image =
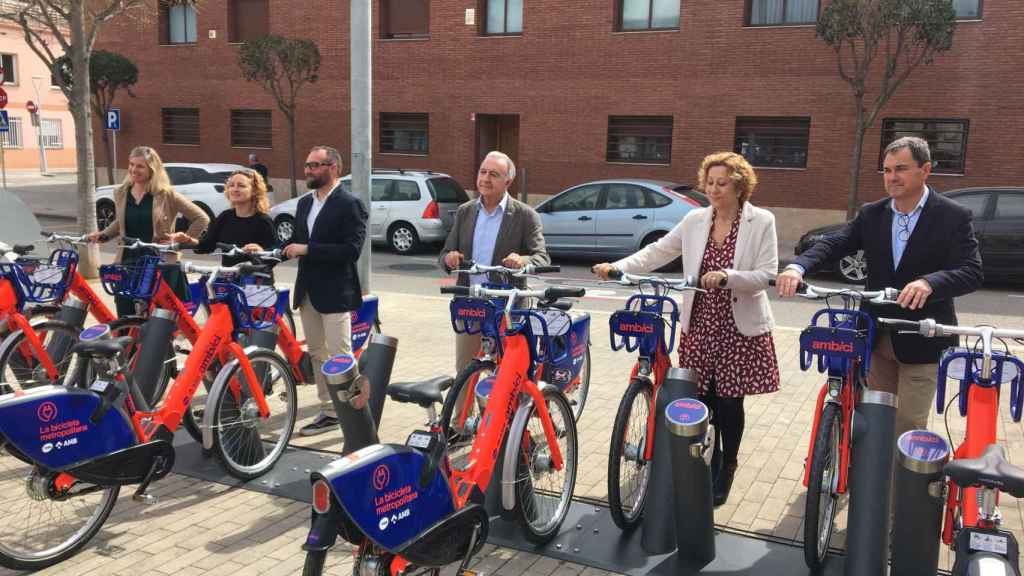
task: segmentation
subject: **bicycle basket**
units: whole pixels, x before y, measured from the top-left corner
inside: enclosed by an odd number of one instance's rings
[[[63,300],[69,280],[77,269],[78,255],[74,250],[59,249],[53,251],[47,262],[29,261],[24,266],[18,262],[0,262],[0,275],[10,280],[17,291],[19,306],[29,303],[47,303]]]
[[[624,348],[628,352],[634,352],[639,349],[642,355],[649,356],[654,356],[658,347],[665,355],[670,352],[664,337],[665,323],[664,319],[656,313],[652,312],[628,310],[619,310],[612,314],[609,320],[611,345],[612,350],[616,351]]]
[[[500,331],[498,323],[500,318],[498,303],[492,300],[467,297],[457,297],[452,299],[450,306],[451,320],[454,331],[458,334],[476,334],[480,333],[486,336],[496,337]]]
[[[243,279],[241,283],[224,282],[220,281],[213,284],[215,299],[228,303],[235,320],[236,328],[258,330],[266,329],[276,324],[278,316],[283,313],[287,303],[284,299],[280,298],[276,289],[272,284],[256,283]]]
[[[864,360],[861,365],[862,375],[866,375],[867,365],[867,358],[870,354],[866,333],[850,328],[846,328],[819,326],[810,326],[802,331],[800,337],[800,364],[802,370],[808,370],[811,366],[813,357],[818,357],[817,368],[819,372],[825,372],[829,367],[844,372],[849,362],[856,360]]]
[[[159,266],[161,259],[155,256],[144,256],[129,264],[112,264],[100,266],[100,274],[103,287],[106,292],[111,295],[143,300],[149,300],[159,287],[161,277]]]
[[[559,330],[558,334],[566,334],[571,328],[571,319],[567,313],[559,310],[548,310],[540,311],[533,309],[520,309],[510,311],[510,327],[507,333],[511,335],[523,333],[528,342],[532,361],[535,365],[547,362],[551,353],[554,349],[551,329]]]
[[[936,399],[937,413],[943,413],[945,400],[946,379],[954,379],[960,382],[958,407],[961,416],[966,417],[968,409],[969,388],[972,384],[984,387],[999,387],[1004,384],[1010,384],[1009,404],[1011,416],[1014,422],[1020,422],[1024,405],[1024,394],[1021,390],[1021,375],[1024,371],[1024,362],[1012,354],[997,350],[992,350],[991,373],[987,375],[982,373],[983,355],[981,351],[962,347],[952,347],[945,350],[940,358],[937,376]]]

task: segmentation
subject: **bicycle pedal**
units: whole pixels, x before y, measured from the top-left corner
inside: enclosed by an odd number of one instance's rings
[[[158,497],[154,495],[146,493],[135,493],[132,497],[133,501],[143,504],[150,505],[158,503]]]

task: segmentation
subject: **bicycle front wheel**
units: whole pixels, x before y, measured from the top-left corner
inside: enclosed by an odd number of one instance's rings
[[[515,484],[516,510],[529,540],[538,543],[550,541],[556,535],[569,510],[577,474],[578,444],[577,431],[570,404],[561,392],[553,388],[547,388],[543,393],[545,405],[555,431],[555,438],[564,463],[561,470],[555,469],[550,445],[542,424],[539,407],[535,405],[531,407],[525,430],[513,445],[507,446],[517,454]]]
[[[643,514],[649,481],[650,463],[644,459],[644,449],[649,433],[648,424],[652,395],[651,385],[642,380],[633,378],[620,403],[613,425],[608,464],[608,489],[609,511],[614,522],[621,530],[629,530],[636,526]]]
[[[474,359],[460,372],[446,395],[441,415],[442,429],[447,440],[449,459],[453,469],[461,470],[467,465],[470,452],[478,430],[482,413],[481,404],[476,397],[476,384],[494,374],[496,369],[494,362]]]
[[[587,345],[579,374],[580,380],[576,387],[566,396],[572,408],[574,419],[578,421],[581,416],[586,403],[589,390],[591,367],[591,356],[589,344]]]
[[[45,471],[15,456],[8,447],[0,447],[0,566],[15,570],[39,570],[56,564],[72,556],[95,536],[105,522],[117,500],[119,487],[102,487],[78,481],[66,487],[62,479],[59,483],[57,473]]]
[[[47,321],[33,327],[42,345],[42,350],[37,350],[29,344],[26,333],[21,330],[12,331],[3,342],[0,352],[0,382],[6,383],[5,386],[19,386],[22,390],[44,385],[61,384],[74,355],[66,353],[59,358],[51,358],[56,372],[55,378],[48,372],[43,364],[42,359],[48,351],[57,348],[69,351],[70,345],[56,345],[58,341],[77,342],[79,331],[60,321]]]
[[[297,411],[296,386],[288,364],[273,351],[258,349],[247,355],[258,380],[255,384],[262,390],[269,409],[269,416],[262,419],[248,380],[240,364],[234,363],[224,369],[230,371],[227,384],[208,403],[207,409],[213,408],[213,450],[231,475],[244,479],[251,479],[261,475],[274,466],[286,448],[292,433]]]
[[[838,497],[839,460],[841,441],[841,429],[840,406],[833,403],[825,403],[814,440],[805,505],[804,540],[803,546],[806,565],[813,571],[819,571],[824,563],[834,528]]]

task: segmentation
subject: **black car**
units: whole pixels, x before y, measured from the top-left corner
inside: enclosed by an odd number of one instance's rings
[[[970,209],[973,215],[973,225],[980,247],[985,279],[1008,281],[1017,283],[1024,282],[1024,188],[1012,187],[979,187],[953,190],[942,194],[948,198]],[[852,283],[863,283],[866,277],[867,267],[861,251],[855,255],[844,257],[833,268],[846,281]],[[836,224],[810,230],[801,237],[795,248],[795,254],[799,255],[819,240],[840,230],[846,224]]]

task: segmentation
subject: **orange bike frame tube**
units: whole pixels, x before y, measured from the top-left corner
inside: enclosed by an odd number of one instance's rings
[[[653,458],[654,440],[654,432],[656,424],[656,417],[657,395],[662,386],[668,370],[671,366],[671,360],[659,349],[656,353],[655,359],[652,368],[654,377],[653,380],[647,419],[647,430],[643,458],[645,461],[649,461]],[[635,365],[631,374],[631,379],[635,377],[638,372],[639,364]]]
[[[52,381],[56,381],[58,373],[54,364],[42,343],[38,335],[32,327],[26,317],[17,312],[12,312],[8,318],[9,328],[20,330],[25,334],[26,342],[30,348],[36,351],[38,359],[46,371],[47,375]]]
[[[964,442],[956,449],[955,459],[971,459],[981,457],[988,446],[996,442],[996,424],[998,417],[998,387],[983,387],[973,383],[968,392],[967,432]],[[964,504],[962,512],[963,525],[967,527],[978,526],[977,488],[962,488],[963,496],[961,500]]]
[[[87,304],[89,310],[97,321],[102,324],[106,324],[114,321],[116,317],[96,293],[80,273],[76,269],[71,281],[69,288],[70,292]]]
[[[8,279],[4,278],[0,280],[0,312],[10,315],[17,311],[17,296],[11,283]]]
[[[506,337],[504,356],[481,420],[481,427],[472,447],[469,459],[470,465],[466,470],[453,470],[451,479],[456,507],[461,509],[467,502],[474,486],[485,492],[489,484],[498,454],[519,403],[520,394],[524,389],[533,396],[536,386],[526,376],[530,363],[529,343],[523,334]],[[553,460],[561,461],[562,456],[555,442],[550,442]],[[538,406],[538,414],[547,414],[543,401]],[[545,428],[546,435],[552,431],[549,418]]]
[[[829,388],[827,381],[820,388],[816,402],[814,417],[811,430],[811,437],[808,446],[807,455],[805,461],[803,480],[804,487],[809,486],[809,479],[814,447],[826,396]]]
[[[841,435],[839,461],[837,492],[841,494],[846,493],[848,479],[851,448],[852,428],[852,422],[855,405],[854,388],[852,380],[852,370],[845,378],[843,389],[840,395],[841,403]],[[853,370],[859,369],[855,362]]]
[[[230,355],[238,359],[242,372],[249,384],[249,390],[252,397],[256,402],[261,417],[265,418],[269,417],[269,407],[267,403],[261,387],[257,382],[257,377],[242,347],[234,341],[230,341],[226,344],[226,348]],[[237,400],[241,398],[241,390],[236,378],[233,378],[229,385]]]
[[[304,351],[302,345],[297,339],[285,320],[285,316],[282,314],[278,316],[276,323],[278,329],[277,340],[278,347],[282,350],[292,369],[294,375],[299,382],[303,382],[303,376],[299,367]]]
[[[232,339],[233,323],[230,311],[226,303],[212,303],[210,317],[199,334],[182,372],[174,381],[160,410],[155,412],[136,412],[131,416],[137,433],[142,442],[149,441],[155,431],[162,425],[172,432],[176,430],[183,416],[211,363]],[[228,347],[230,351],[236,350]]]

